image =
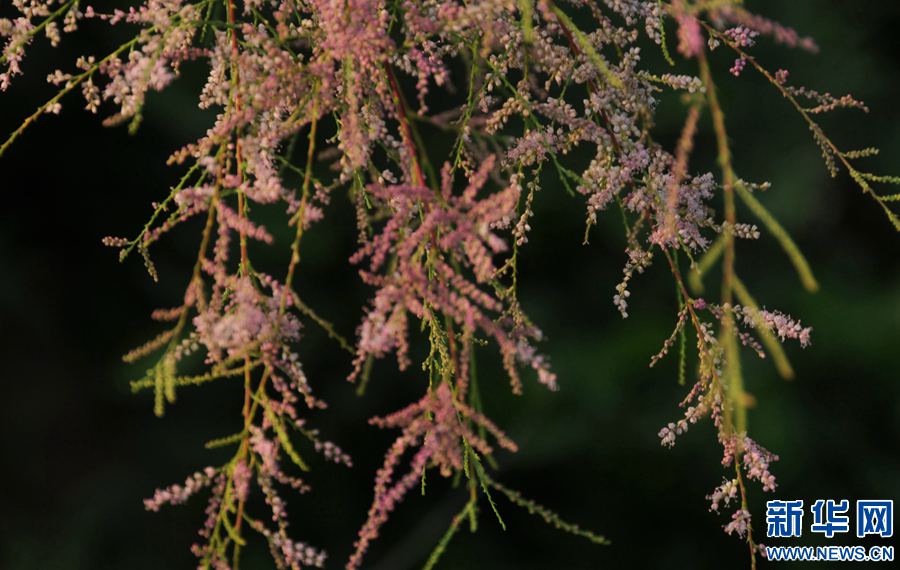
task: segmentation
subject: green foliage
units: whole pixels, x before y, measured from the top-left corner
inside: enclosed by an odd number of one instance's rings
[[[793,265],[804,287],[811,292],[817,291],[819,287],[808,262],[794,241],[783,227],[768,211],[762,204],[747,188],[743,181],[738,181],[735,185],[737,195],[766,227],[770,233],[779,243]]]

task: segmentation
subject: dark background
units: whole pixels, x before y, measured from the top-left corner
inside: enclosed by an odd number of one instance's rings
[[[155,250],[162,282],[153,285],[136,257],[123,265],[99,241],[105,235],[134,235],[180,172],[164,166],[166,155],[203,132],[210,118],[194,110],[198,69],[188,70],[188,77],[163,94],[152,94],[139,136],[101,127],[73,96],[61,117],[44,117],[0,161],[0,322],[3,375],[0,402],[0,569],[190,568],[194,561],[188,549],[203,518],[203,498],[153,515],[144,511],[140,499],[223,456],[202,449],[203,441],[237,431],[241,389],[229,382],[182,392],[163,421],[152,416],[152,395],[129,393],[128,380],[141,376],[143,367],[123,365],[117,357],[160,330],[148,318],[152,308],[177,304],[196,250],[197,226],[185,226]],[[629,320],[620,320],[611,300],[625,258],[617,213],[606,214],[589,247],[581,246],[583,203],[551,184],[539,195],[532,239],[522,256],[521,295],[525,308],[550,338],[543,348],[551,357],[563,389],[552,395],[530,381],[522,398],[513,398],[489,348],[478,353],[489,413],[522,445],[518,455],[501,455],[501,480],[571,520],[608,536],[615,544],[601,548],[549,528],[501,498],[498,505],[510,529],[504,534],[484,511],[478,534],[459,533],[446,554],[442,568],[740,568],[747,565],[745,545],[720,531],[728,516],[709,513],[704,496],[726,476],[712,426],[699,424],[671,450],[661,449],[655,432],[680,414],[676,405],[686,390],[676,384],[675,359],[649,370],[646,363],[670,331],[675,312],[671,278],[660,264],[634,282]],[[745,354],[746,383],[760,403],[749,415],[752,435],[783,458],[775,466],[779,498],[900,498],[900,358],[900,274],[898,237],[880,211],[846,176],[830,179],[802,121],[775,92],[749,70],[738,80],[726,74],[731,61],[720,51],[713,54],[740,176],[774,184],[762,200],[790,230],[810,259],[822,287],[816,295],[804,292],[775,241],[767,236],[738,250],[738,272],[763,304],[785,310],[815,328],[811,348],[787,347],[799,379],[785,383],[769,365]],[[748,6],[815,36],[823,50],[816,56],[761,44],[756,52],[767,66],[789,68],[793,82],[841,94],[848,91],[870,104],[872,113],[842,112],[823,121],[827,129],[844,149],[878,145],[883,154],[868,161],[873,171],[900,175],[900,117],[898,113],[900,4],[892,0],[774,2],[750,1]],[[366,426],[365,418],[395,410],[422,394],[421,377],[397,373],[392,359],[377,365],[367,396],[359,400],[345,380],[350,360],[312,324],[299,348],[313,386],[334,408],[311,418],[327,437],[341,444],[357,461],[353,471],[315,460],[310,495],[288,496],[294,537],[329,550],[329,567],[342,567],[370,503],[372,478],[393,435]],[[302,298],[351,337],[367,293],[346,263],[353,246],[352,212],[340,194],[323,222],[307,237],[298,285]],[[367,568],[418,568],[465,499],[433,474],[426,498],[413,494],[391,520],[367,560]],[[88,27],[57,50],[35,49],[25,61],[26,76],[0,97],[0,132],[9,133],[49,92],[42,77],[82,53],[100,53],[115,41],[98,27]],[[658,137],[673,142],[684,114],[675,96],[669,96],[659,117]],[[713,140],[706,115],[693,168],[712,168]],[[287,261],[288,236],[279,234],[273,250],[256,258],[276,269]],[[752,484],[752,513],[762,529],[765,496]],[[269,568],[266,552],[251,549],[242,568]],[[859,543],[849,535],[832,544]]]

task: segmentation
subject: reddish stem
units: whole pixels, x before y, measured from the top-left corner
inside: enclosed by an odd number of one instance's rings
[[[418,154],[411,132],[408,121],[408,112],[396,77],[392,69],[389,64],[385,64],[384,67],[391,90],[394,101],[397,118],[400,125],[401,136],[410,156],[413,182],[414,185],[425,186],[425,180],[419,163]]]

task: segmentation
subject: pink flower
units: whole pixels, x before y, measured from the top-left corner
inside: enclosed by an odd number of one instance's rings
[[[375,496],[366,521],[360,531],[355,550],[347,564],[348,570],[360,567],[363,557],[371,542],[377,538],[381,527],[405,496],[420,480],[423,470],[430,466],[436,467],[443,476],[448,477],[463,469],[464,456],[467,452],[463,442],[484,456],[493,454],[492,446],[476,432],[477,427],[494,436],[500,446],[510,451],[516,451],[517,447],[494,423],[458,400],[447,383],[441,383],[437,388],[424,396],[421,400],[387,416],[369,420],[374,425],[384,428],[399,428],[403,430],[388,452],[375,480]],[[419,446],[410,463],[410,470],[395,480],[395,473],[404,452]]]
[[[743,538],[747,534],[751,519],[750,513],[744,509],[739,509],[732,515],[732,519],[728,524],[724,526],[724,530],[728,534],[736,533],[739,537]]]
[[[479,286],[491,280],[497,270],[492,258],[508,248],[498,231],[510,227],[521,188],[512,185],[482,198],[478,197],[494,165],[494,157],[490,157],[470,177],[461,194],[453,194],[451,167],[444,165],[440,194],[424,187],[404,185],[372,185],[368,191],[385,207],[388,217],[380,232],[365,243],[350,260],[355,263],[369,262],[360,274],[365,282],[379,288],[358,331],[357,356],[349,379],[353,380],[361,373],[363,364],[370,356],[379,358],[396,351],[400,369],[408,365],[407,321],[409,313],[420,319],[429,319],[441,311],[461,327],[464,338],[479,330],[497,341],[515,393],[522,390],[516,363],[528,365],[538,373],[539,381],[553,388],[556,382],[546,360],[531,349],[528,340],[541,338],[538,330],[496,318],[504,310],[503,303]],[[463,272],[459,268],[468,268],[474,280]],[[392,253],[391,268],[383,272]]]
[[[190,497],[200,490],[210,485],[217,472],[216,468],[208,467],[201,472],[198,471],[186,479],[184,485],[174,484],[166,488],[158,489],[154,492],[154,497],[144,500],[144,505],[147,510],[152,511],[158,511],[164,504],[176,505],[185,503]]]
[[[700,25],[694,16],[688,13],[682,1],[676,0],[673,4],[676,14],[675,18],[678,23],[678,50],[685,58],[692,58],[702,53],[705,43]]]

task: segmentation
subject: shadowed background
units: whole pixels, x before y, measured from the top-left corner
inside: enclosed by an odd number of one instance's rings
[[[201,389],[183,389],[163,421],[153,417],[150,393],[131,395],[127,382],[144,372],[117,357],[161,330],[148,319],[153,308],[178,304],[196,249],[198,226],[186,225],[155,249],[161,282],[153,285],[137,257],[119,265],[114,252],[99,245],[103,235],[134,235],[181,172],[163,165],[170,152],[203,133],[211,118],[194,109],[201,68],[188,66],[185,77],[163,94],[150,94],[144,126],[134,138],[122,128],[104,129],[72,96],[59,117],[44,117],[1,159],[3,199],[0,214],[0,321],[3,379],[0,403],[0,569],[190,568],[195,561],[188,550],[203,519],[203,498],[149,515],[140,499],[205,465],[221,463],[225,455],[203,449],[203,441],[238,431],[241,389],[227,379]],[[550,182],[538,196],[531,240],[522,253],[520,278],[523,307],[549,337],[543,346],[561,380],[555,395],[528,381],[524,397],[512,397],[492,349],[479,350],[479,374],[488,412],[521,446],[518,455],[500,454],[500,480],[572,521],[609,536],[614,545],[600,548],[554,530],[500,498],[497,503],[509,528],[505,533],[484,510],[478,534],[458,533],[439,568],[725,568],[746,566],[746,547],[720,531],[728,516],[709,513],[704,498],[729,472],[719,466],[720,451],[709,423],[697,424],[671,451],[659,447],[658,428],[679,416],[677,405],[687,389],[676,384],[676,358],[650,370],[646,364],[672,329],[676,308],[671,277],[660,263],[633,282],[629,319],[621,320],[611,301],[626,256],[617,212],[603,215],[588,247],[582,246],[584,203]],[[744,179],[773,183],[762,199],[793,234],[821,282],[819,293],[806,294],[772,237],[739,245],[737,270],[761,304],[788,312],[814,327],[812,347],[787,346],[798,380],[781,381],[769,364],[744,354],[747,388],[760,402],[750,415],[750,431],[760,443],[779,454],[777,498],[900,498],[900,263],[900,240],[880,210],[843,175],[831,180],[803,122],[750,68],[738,80],[726,74],[732,60],[719,49],[714,56],[738,172]],[[876,144],[883,153],[866,164],[876,173],[900,174],[900,62],[897,39],[900,5],[890,0],[859,2],[752,2],[748,6],[816,37],[823,50],[816,56],[779,48],[762,39],[754,51],[767,67],[790,69],[792,82],[840,95],[848,91],[870,104],[870,114],[846,111],[824,118],[825,130],[846,150]],[[422,379],[415,369],[400,375],[392,358],[377,364],[366,396],[358,399],[346,379],[350,359],[311,322],[298,348],[313,386],[333,409],[312,414],[311,422],[356,459],[352,471],[311,457],[313,491],[303,497],[287,494],[294,537],[329,550],[329,568],[342,567],[371,501],[373,474],[395,434],[367,426],[366,418],[398,409],[423,393]],[[354,246],[353,213],[344,194],[336,194],[325,220],[306,237],[298,285],[300,296],[348,337],[352,336],[368,293],[346,261]],[[433,473],[425,498],[413,492],[393,517],[367,559],[366,568],[399,570],[419,567],[466,498]],[[50,92],[42,78],[56,66],[65,67],[77,55],[115,47],[115,37],[88,25],[56,51],[36,48],[25,61],[25,73],[0,100],[0,133],[8,133]],[[669,94],[659,114],[657,137],[674,142],[684,115],[677,96]],[[280,276],[288,258],[289,236],[282,231],[272,249],[255,252],[260,264]],[[714,141],[705,115],[692,169],[713,169]],[[263,548],[251,548],[242,569],[272,567]],[[765,497],[756,483],[750,486],[757,529],[762,528]],[[665,69],[657,50],[645,49],[646,57]],[[738,210],[744,221],[756,222],[747,210]],[[832,544],[860,543],[849,536]],[[808,538],[785,544],[816,543]]]

